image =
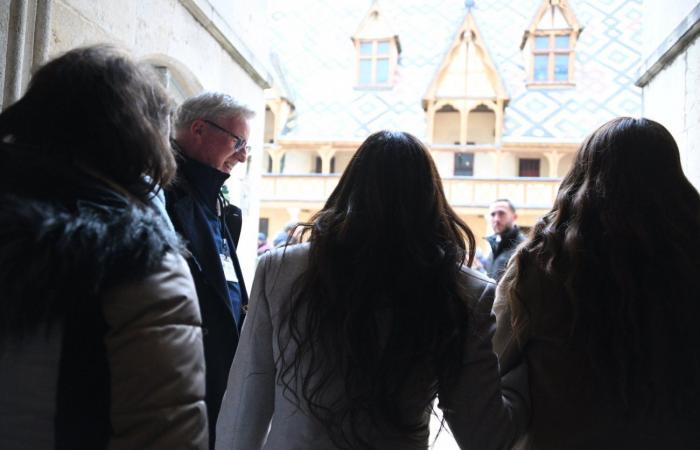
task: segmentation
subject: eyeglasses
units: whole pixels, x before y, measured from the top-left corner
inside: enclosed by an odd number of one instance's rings
[[[218,130],[228,135],[233,138],[235,143],[234,150],[237,152],[244,150],[249,154],[251,150],[251,146],[247,145],[247,141],[243,138],[240,137],[217,124],[211,121],[206,119],[202,119],[204,123],[205,123]]]

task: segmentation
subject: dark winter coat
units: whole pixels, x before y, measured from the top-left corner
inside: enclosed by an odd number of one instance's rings
[[[206,218],[205,207],[189,178],[190,174],[183,165],[187,163],[196,163],[191,160],[181,161],[176,183],[166,191],[166,207],[175,229],[185,239],[190,255],[188,262],[195,284],[202,314],[204,337],[204,346],[206,365],[206,399],[210,425],[210,437],[213,443],[216,421],[228,379],[228,375],[238,343],[241,323],[236,323],[230,301],[228,288],[218,251]],[[247,308],[248,298],[241,270],[235,250],[241,230],[241,210],[232,205],[225,205],[222,216],[224,238],[232,244],[231,258],[239,281],[242,307]],[[210,183],[209,188],[219,186],[211,192],[211,203],[217,202],[218,190],[229,175],[211,169],[211,177],[217,177],[216,183]],[[242,311],[241,322],[244,316]]]
[[[167,231],[156,212],[136,204],[115,186],[68,163],[3,144],[0,148],[0,391],[0,449],[137,449],[207,448],[206,412],[204,402],[204,366],[200,316],[194,287],[175,236]]]
[[[491,255],[487,263],[487,274],[494,280],[499,281],[502,276],[511,257],[519,244],[526,239],[515,224],[513,227],[502,234],[500,242],[497,239],[497,235],[488,236],[486,239],[491,247]]]

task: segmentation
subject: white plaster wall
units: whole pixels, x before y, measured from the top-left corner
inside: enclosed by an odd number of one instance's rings
[[[476,152],[474,158],[474,177],[496,177],[496,161],[495,154],[482,152]]]
[[[438,144],[452,144],[459,143],[460,139],[460,111],[447,111],[445,112],[438,112],[435,114],[433,138],[433,143]]]
[[[685,148],[682,152],[683,163],[686,175],[698,190],[700,190],[700,39],[696,39],[693,45],[689,47],[686,53],[686,82],[685,89],[686,93],[685,112],[685,129],[686,133],[685,142]]]
[[[131,51],[137,59],[155,55],[164,55],[182,64],[205,90],[221,91],[233,96],[256,112],[256,117],[251,124],[250,144],[254,147],[251,153],[251,164],[237,166],[227,184],[231,193],[230,200],[244,211],[243,227],[238,252],[246,282],[251,285],[255,263],[259,212],[258,190],[260,182],[264,119],[263,91],[210,34],[177,0],[131,0],[109,1],[81,0],[55,0],[53,10],[49,56],[55,56],[77,46],[82,46],[102,42],[117,44]]]
[[[501,156],[500,166],[501,168],[500,173],[500,177],[517,177],[519,167],[518,158],[515,154],[509,153],[502,153]]]
[[[454,177],[454,153],[450,152],[441,151],[439,152],[432,152],[432,156],[438,171],[441,177]]]
[[[495,141],[495,113],[491,112],[469,112],[468,119],[467,141],[477,144],[493,144]]]
[[[312,173],[312,168],[314,167],[316,152],[298,151],[292,151],[294,150],[285,152],[285,164],[283,174],[307,174]]]
[[[354,154],[354,151],[340,151],[335,153],[335,173],[342,174],[345,170],[349,164]]]
[[[686,176],[700,190],[700,45],[697,38],[687,49],[674,60],[672,64],[657,74],[644,89],[644,115],[661,123],[670,131],[677,143],[680,151],[682,163]]]

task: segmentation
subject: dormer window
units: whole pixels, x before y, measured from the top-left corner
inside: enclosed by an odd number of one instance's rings
[[[359,71],[358,86],[381,86],[390,84],[390,74],[392,54],[391,42],[388,40],[372,40],[368,41],[360,41],[359,48]]]
[[[530,53],[528,60],[530,86],[545,85],[571,85],[574,81],[573,72],[575,57],[574,50],[577,39],[582,30],[574,14],[566,0],[544,0],[539,9],[529,29],[525,31],[521,45],[521,50],[527,46]]]
[[[454,35],[452,43],[434,76],[423,99],[423,107],[427,112],[428,138],[432,143],[440,145],[500,145],[503,127],[504,110],[509,98],[502,79],[495,65],[470,9],[465,17],[462,25]],[[455,173],[464,175],[468,173],[466,156],[455,160]]]
[[[572,40],[570,31],[559,31],[557,32],[537,32],[534,38],[533,59],[533,72],[532,81],[536,83],[568,83],[572,81],[570,76],[571,72],[572,55],[571,42]]]
[[[398,37],[394,32],[387,18],[381,14],[377,1],[375,1],[352,38],[356,49],[357,63],[356,87],[361,88],[385,88],[393,85],[398,59],[401,49]]]

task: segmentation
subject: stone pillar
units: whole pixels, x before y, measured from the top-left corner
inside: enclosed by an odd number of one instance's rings
[[[336,151],[330,146],[322,146],[317,152],[320,157],[322,161],[322,174],[331,174],[331,161],[334,156]]]
[[[278,147],[276,148],[271,147],[267,149],[268,153],[272,159],[272,173],[277,174],[281,173],[281,159],[285,152],[286,151]]]
[[[498,98],[496,103],[495,116],[495,144],[499,147],[501,144],[504,125],[504,104],[503,99]]]
[[[22,78],[25,50],[25,43],[27,36],[28,10],[29,5],[27,0],[11,0],[9,14],[6,55],[3,92],[3,107],[10,105],[20,98],[22,89]]]
[[[468,127],[468,122],[469,110],[466,103],[463,108],[457,108],[460,112],[460,144],[465,145],[468,139],[467,133]]]
[[[557,176],[559,163],[563,156],[562,154],[555,150],[555,151],[543,153],[545,157],[548,161],[549,165],[549,172],[548,176],[551,178],[556,178]]]
[[[0,0],[0,7],[2,11],[0,15],[0,42],[4,51],[5,59],[0,72],[0,105],[3,109],[16,101],[21,97],[33,71],[47,60],[50,38],[51,15],[53,0]]]
[[[51,23],[53,0],[36,0],[36,11],[34,31],[33,59],[32,66],[33,71],[46,62],[48,58],[50,38]]]
[[[436,114],[435,103],[432,101],[430,101],[427,107],[427,131],[426,135],[428,140],[431,145],[434,141],[434,134],[435,112]]]

